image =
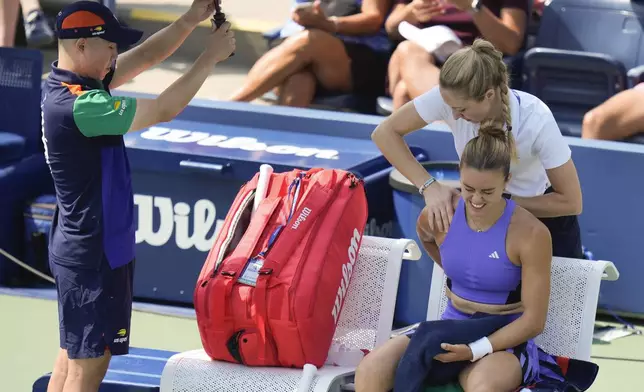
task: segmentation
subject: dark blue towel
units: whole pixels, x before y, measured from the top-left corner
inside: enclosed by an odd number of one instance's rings
[[[466,361],[444,363],[433,359],[436,355],[446,352],[439,346],[443,343],[456,344],[468,344],[485,336],[490,335],[512,321],[512,316],[507,316],[480,314],[474,314],[471,319],[463,320],[447,320],[429,321],[421,323],[411,337],[411,341],[398,366],[395,377],[394,392],[423,392],[427,386],[437,386],[452,383],[458,380],[458,375],[472,362]],[[586,391],[593,383],[598,373],[598,366],[591,362],[554,356],[556,364],[552,363],[553,369],[564,376],[564,382],[545,378],[526,388],[532,391],[539,392],[575,392]]]
[[[446,320],[428,321],[421,323],[416,331],[411,337],[411,341],[400,362],[396,371],[394,387],[394,392],[422,392],[427,385],[426,380],[430,381],[428,385],[441,385],[455,381],[461,371],[472,362],[466,361],[444,363],[433,359],[436,355],[446,352],[439,346],[443,343],[454,344],[468,344],[483,337],[487,336],[511,322],[511,316],[489,315],[474,315],[471,319],[463,320]]]

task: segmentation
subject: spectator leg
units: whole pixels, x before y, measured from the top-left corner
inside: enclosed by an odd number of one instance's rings
[[[608,140],[621,140],[644,131],[644,105],[641,104],[644,100],[644,88],[633,88],[619,93],[613,96],[597,107],[586,113],[583,120],[582,133],[582,138]]]
[[[435,64],[434,57],[419,45],[409,41],[404,41],[397,48],[402,51],[402,57],[401,72],[402,78],[405,82],[410,98],[413,99],[429,90],[438,84],[440,70]]]
[[[0,0],[0,47],[13,47],[14,45],[16,28],[18,19],[20,4],[19,0]]]
[[[308,107],[312,101],[314,97],[316,89],[316,77],[311,68],[307,68],[287,78],[285,82],[281,87],[278,94],[279,99],[278,103],[280,105],[296,107]]]
[[[281,86],[291,76],[308,67],[311,68],[318,82],[327,89],[338,91],[348,92],[352,90],[351,61],[346,52],[342,41],[328,33],[314,29],[303,31],[287,39],[283,43],[272,49],[259,59],[252,68],[243,86],[232,96],[230,100],[249,102],[259,97],[276,86]]]

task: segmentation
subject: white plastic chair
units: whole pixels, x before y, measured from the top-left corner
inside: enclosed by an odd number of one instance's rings
[[[390,337],[402,260],[418,260],[422,254],[414,240],[402,239],[396,240],[392,239],[364,236],[343,308],[333,340],[334,345],[342,346],[349,350],[372,349],[382,344]],[[161,392],[179,391],[192,392],[291,392],[295,390],[299,392],[338,392],[352,381],[356,363],[351,366],[335,366],[328,364],[318,370],[309,388],[302,390],[297,388],[304,372],[300,369],[294,369],[270,367],[251,367],[220,361],[212,361],[202,349],[177,354],[169,359],[162,373],[160,387]],[[330,357],[335,354],[330,352]]]
[[[613,263],[609,261],[596,261],[570,258],[554,257],[552,261],[551,272],[551,289],[548,314],[545,329],[535,340],[542,349],[550,354],[588,361],[590,360],[594,326],[601,282],[602,280],[615,281],[619,278],[619,272]],[[433,270],[427,316],[427,320],[436,320],[440,318],[448,302],[445,294],[446,282],[446,277],[442,269],[438,265],[434,265]]]

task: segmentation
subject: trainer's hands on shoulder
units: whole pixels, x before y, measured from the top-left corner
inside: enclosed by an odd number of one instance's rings
[[[427,209],[430,230],[441,232],[446,232],[451,224],[455,208],[455,201],[459,196],[459,192],[450,186],[444,185],[436,181],[426,188],[423,194]]]
[[[219,2],[222,0],[194,0],[189,9],[184,15],[184,20],[190,23],[195,25],[209,18],[214,13],[215,9],[215,1]]]
[[[203,54],[218,62],[228,59],[235,50],[236,44],[234,33],[231,29],[231,25],[229,22],[225,22],[217,29],[213,21],[213,30],[209,35],[207,44]]]

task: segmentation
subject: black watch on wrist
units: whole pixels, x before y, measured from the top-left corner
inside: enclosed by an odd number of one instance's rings
[[[470,13],[475,14],[479,12],[482,8],[482,2],[479,0],[472,0],[471,6]]]

